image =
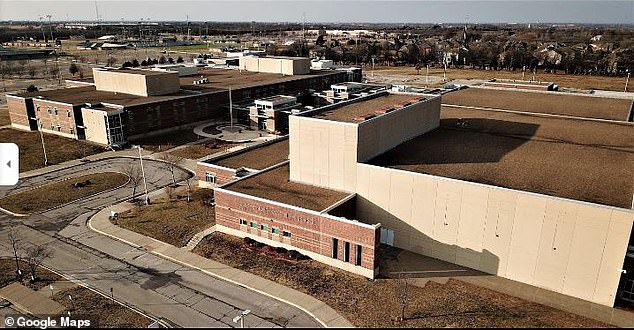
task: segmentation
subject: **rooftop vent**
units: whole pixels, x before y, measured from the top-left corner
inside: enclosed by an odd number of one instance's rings
[[[373,114],[363,114],[365,115],[361,115],[354,118],[354,122],[355,121],[361,122],[375,117],[377,115]]]
[[[194,79],[193,84],[196,85],[209,83],[209,82],[208,78],[201,78],[203,79],[195,80]]]

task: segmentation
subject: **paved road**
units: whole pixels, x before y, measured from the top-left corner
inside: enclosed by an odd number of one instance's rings
[[[123,188],[70,204],[60,208],[24,218],[18,218],[0,214],[0,255],[11,255],[6,234],[9,224],[18,224],[19,235],[26,242],[34,244],[49,244],[56,252],[45,264],[104,292],[108,292],[112,287],[116,297],[153,315],[165,318],[180,326],[234,327],[232,320],[241,310],[250,309],[253,314],[245,318],[245,326],[272,327],[288,326],[293,327],[318,327],[319,323],[300,310],[268,297],[216,279],[201,272],[190,269],[128,245],[93,232],[86,227],[86,220],[103,207],[130,196],[132,190],[129,185]],[[94,162],[21,181],[18,188],[0,190],[0,196],[26,189],[70,175],[79,175],[102,171],[114,171],[139,160],[119,158]],[[160,168],[158,161],[143,161],[148,179],[148,189],[153,190],[171,182],[171,175]],[[181,170],[175,174],[182,179],[188,176],[187,172]]]

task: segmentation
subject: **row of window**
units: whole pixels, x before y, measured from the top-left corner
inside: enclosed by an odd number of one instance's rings
[[[215,173],[207,172],[205,174],[205,180],[208,184],[209,183],[215,184],[216,182],[216,178]]]
[[[336,238],[332,238],[332,258],[339,259],[339,240]],[[344,251],[343,260],[345,262],[350,262],[350,249],[351,245],[350,242],[344,241],[344,246],[343,253]],[[362,256],[362,247],[360,244],[355,246],[356,251],[354,264],[360,267]]]
[[[264,232],[268,232],[269,230],[268,226],[264,224],[261,224],[258,226],[258,223],[253,221],[249,222],[245,219],[241,218],[240,221],[240,225],[247,225],[252,228],[256,229],[258,228],[262,231]],[[275,227],[271,227],[271,233],[279,235],[280,233],[280,229]],[[292,234],[290,232],[286,231],[282,231],[282,236],[284,237],[291,238]]]
[[[61,126],[59,125],[55,126],[54,124],[51,124],[50,128],[52,131],[56,131],[61,132]],[[69,128],[69,132],[70,134],[74,134],[74,130],[73,128]]]
[[[48,107],[47,110],[48,114],[54,115],[53,114],[57,116],[58,115],[58,111],[57,107],[52,107],[54,108]],[[66,111],[67,117],[71,117],[71,111],[69,110]],[[40,106],[39,105],[36,109],[39,113],[40,109]]]

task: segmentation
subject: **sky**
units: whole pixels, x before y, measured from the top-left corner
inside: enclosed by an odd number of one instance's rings
[[[258,0],[254,1],[140,0],[131,1],[95,0],[68,0],[64,1],[52,0],[0,0],[0,21],[15,20],[38,20],[40,16],[52,15],[52,21],[81,20],[96,20],[96,1],[100,19],[107,21],[137,21],[142,20],[162,21],[166,20],[179,21],[212,21],[301,22],[305,14],[306,23],[317,22],[339,23],[343,22],[386,23],[583,23],[608,24],[634,24],[634,1],[599,1],[554,0],[544,1],[508,0],[504,1],[460,0],[439,1],[435,0],[402,1],[396,0],[372,0],[360,1],[350,0],[328,1],[315,0],[285,1]]]

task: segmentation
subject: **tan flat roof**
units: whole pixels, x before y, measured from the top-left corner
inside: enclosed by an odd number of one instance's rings
[[[17,94],[20,97],[31,97],[36,98],[41,97],[41,99],[76,105],[86,103],[97,103],[101,102],[115,104],[125,106],[131,106],[146,103],[162,101],[195,95],[192,92],[182,91],[175,93],[157,96],[149,96],[147,97],[122,93],[118,93],[96,90],[95,86],[85,86],[81,87],[64,88],[60,89]]]
[[[209,163],[229,168],[236,169],[242,167],[259,170],[267,168],[287,160],[289,156],[289,143],[288,138],[280,141],[231,155],[214,160],[209,161]]]
[[[198,75],[180,77],[181,88],[197,90],[203,90],[208,88],[235,89],[250,87],[267,84],[312,78],[316,76],[330,75],[338,73],[333,71],[325,72],[312,72],[308,74],[291,76],[279,74],[243,71],[228,69],[206,69],[200,71]],[[194,85],[193,80],[199,80],[206,77],[210,82],[206,84]]]
[[[632,105],[632,100],[564,94],[528,92],[479,88],[468,88],[459,91],[447,93],[442,96],[442,103],[456,105],[492,108],[528,112],[565,115],[590,118],[626,121]]]
[[[530,115],[476,110],[467,110],[443,107],[441,114],[441,128],[403,143],[367,163],[376,165],[498,186],[630,209],[632,201],[634,179],[634,125],[572,119],[550,118]]]
[[[418,101],[422,96],[395,94],[386,94],[384,95],[367,100],[360,101],[338,107],[312,115],[311,117],[324,119],[343,122],[359,122],[354,119],[367,114],[374,115],[376,110],[379,110],[412,100]]]
[[[341,192],[289,181],[289,164],[282,166],[236,182],[226,187],[228,190],[266,199],[315,211],[321,211],[347,196],[348,194]]]

